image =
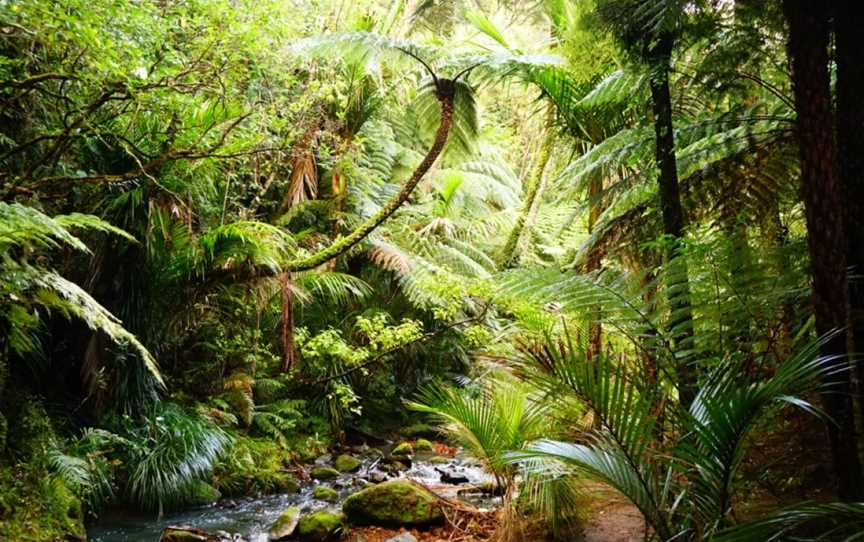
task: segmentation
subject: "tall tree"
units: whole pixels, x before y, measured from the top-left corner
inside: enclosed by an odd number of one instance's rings
[[[801,163],[802,190],[805,207],[812,278],[812,301],[816,318],[816,327],[820,335],[830,335],[821,348],[822,352],[838,369],[830,374],[832,390],[824,395],[825,409],[834,421],[828,428],[839,497],[845,501],[862,498],[861,467],[858,457],[847,355],[847,335],[845,331],[847,311],[846,242],[843,208],[843,193],[840,177],[831,98],[828,48],[830,39],[829,5],[822,3],[813,3],[796,0],[784,0],[783,7],[789,28],[787,48],[792,70],[792,79],[797,117],[796,127]]]
[[[850,270],[849,286],[850,308],[849,316],[850,348],[853,353],[860,355],[864,350],[864,109],[860,102],[864,92],[864,50],[856,33],[864,26],[864,7],[855,2],[838,1],[834,19],[837,74],[836,90],[837,128],[841,180],[845,194],[846,213],[845,220],[847,239],[847,265]],[[864,364],[857,363],[859,385],[864,385]]]
[[[685,220],[680,194],[675,145],[672,102],[669,79],[672,56],[684,11],[678,0],[651,1],[647,0],[605,0],[598,4],[600,16],[609,26],[620,42],[650,71],[649,80],[655,137],[655,158],[658,171],[658,188],[664,235],[667,239],[666,248],[667,263],[666,288],[670,314],[668,326],[682,351],[688,350],[693,340],[693,318],[687,265],[680,252],[681,240],[684,236]],[[694,368],[684,356],[676,366],[679,400],[685,405],[691,404],[696,395],[697,376]]]

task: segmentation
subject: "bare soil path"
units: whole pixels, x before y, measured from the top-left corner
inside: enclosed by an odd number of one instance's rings
[[[584,528],[584,542],[643,542],[645,533],[645,524],[642,515],[633,504],[619,496],[609,494],[609,498],[597,502],[593,507]]]

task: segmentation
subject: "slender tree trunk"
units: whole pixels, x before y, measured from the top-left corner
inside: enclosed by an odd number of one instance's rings
[[[343,254],[359,243],[384,222],[409,199],[414,189],[439,156],[446,143],[452,123],[454,90],[454,82],[447,80],[438,80],[442,85],[438,93],[438,97],[441,109],[439,125],[432,145],[424,158],[408,180],[403,185],[397,194],[377,213],[359,225],[356,229],[346,236],[341,238],[325,249],[306,258],[290,262],[283,267],[285,270],[296,271],[309,270]]]
[[[588,343],[587,356],[589,360],[594,358],[602,350],[602,331],[601,316],[602,308],[598,303],[590,312],[590,320],[588,332]],[[600,196],[603,186],[603,178],[599,176],[589,182],[588,191],[589,204],[588,231],[589,235],[594,231],[602,209],[602,202]],[[585,265],[585,271],[589,273],[599,271],[601,267],[601,261],[600,252],[593,251],[588,256]]]
[[[680,253],[680,242],[684,234],[684,216],[680,195],[674,139],[671,96],[669,84],[669,69],[674,38],[669,32],[663,32],[649,53],[653,72],[650,78],[650,85],[654,118],[656,149],[656,160],[659,170],[658,185],[664,232],[668,239],[666,252],[667,264],[666,278],[667,284],[667,295],[670,313],[669,327],[678,349],[689,350],[692,346],[694,331],[688,272],[686,261]],[[686,355],[678,363],[676,369],[678,380],[677,386],[680,400],[685,407],[689,407],[695,397],[697,388],[697,374]]]
[[[845,500],[861,499],[861,468],[858,456],[848,367],[846,327],[848,294],[846,275],[846,238],[844,230],[843,196],[839,173],[828,65],[829,25],[829,8],[826,3],[784,0],[783,6],[789,29],[787,47],[792,69],[792,79],[797,117],[796,129],[801,157],[802,188],[808,232],[808,242],[813,280],[812,298],[817,330],[820,335],[835,333],[822,347],[821,352],[839,369],[830,378],[831,389],[823,398],[826,411],[836,423],[828,426],[839,497]]]
[[[862,410],[860,415],[864,421],[864,400],[860,399],[864,383],[864,359],[860,358],[864,350],[864,106],[861,102],[864,97],[864,47],[858,34],[864,27],[864,7],[860,2],[838,1],[834,18],[837,73],[837,126],[841,182],[845,190],[847,247],[847,265],[850,270],[849,285],[850,310],[849,314],[850,350],[858,359],[856,366],[858,378],[859,404]]]
[[[281,309],[280,332],[282,351],[282,372],[287,372],[294,367],[296,360],[296,349],[294,337],[294,296],[292,291],[291,278],[291,273],[285,270],[280,277],[281,287]]]
[[[790,264],[785,251],[788,241],[788,231],[782,222],[779,207],[779,202],[774,201],[771,208],[766,214],[766,221],[761,225],[762,237],[766,241],[770,264],[773,273],[779,277],[788,272]],[[777,365],[788,359],[792,352],[792,328],[795,311],[791,302],[784,299],[775,320],[772,324],[770,336],[772,354]],[[781,282],[781,287],[785,286]]]
[[[751,350],[751,344],[752,338],[750,326],[750,318],[744,305],[748,304],[748,299],[742,296],[748,292],[747,277],[752,265],[746,225],[740,222],[736,216],[723,216],[725,233],[730,242],[726,256],[728,279],[732,290],[733,298],[736,302],[731,311],[724,315],[728,327],[727,342],[726,348],[748,354],[748,361],[752,361]]]
[[[508,236],[501,254],[500,265],[503,270],[513,267],[519,259],[518,249],[536,201],[542,193],[542,188],[544,172],[550,158],[553,145],[553,138],[551,133],[545,135],[545,138],[538,152],[537,160],[529,175],[525,196],[521,210],[513,227]]]

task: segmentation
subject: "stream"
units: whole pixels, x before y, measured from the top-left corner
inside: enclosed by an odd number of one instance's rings
[[[378,461],[366,458],[358,472],[343,474],[333,480],[302,485],[299,493],[286,493],[240,499],[226,499],[214,505],[190,509],[165,515],[160,519],[152,515],[130,513],[126,511],[106,511],[88,531],[88,540],[92,542],[157,542],[163,529],[168,526],[190,526],[212,533],[222,531],[251,542],[266,542],[270,526],[287,507],[297,505],[305,513],[324,508],[338,508],[346,496],[362,488],[363,479],[379,481],[385,476],[411,479],[422,483],[443,497],[459,499],[479,507],[494,507],[495,498],[475,493],[459,495],[459,489],[491,482],[492,478],[481,467],[458,453],[445,464],[432,464],[425,458],[416,456],[410,469],[394,475],[379,468]],[[313,489],[320,483],[331,486],[340,493],[340,502],[333,503],[313,498]],[[468,482],[457,484],[443,484],[438,469],[466,478]]]

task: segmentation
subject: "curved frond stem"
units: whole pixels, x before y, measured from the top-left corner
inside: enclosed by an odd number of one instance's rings
[[[453,94],[437,93],[441,109],[440,121],[433,144],[422,161],[402,187],[393,197],[388,204],[360,225],[349,235],[340,239],[326,249],[305,258],[287,263],[282,269],[292,271],[300,271],[314,268],[345,253],[364,239],[384,222],[408,200],[414,189],[432,166],[442,151],[447,141],[453,118]]]
[[[436,89],[439,89],[439,80],[436,73],[428,63],[418,55],[413,53],[407,49],[402,47],[396,47],[395,49],[409,56],[421,64],[426,70],[430,75],[435,85]]]

